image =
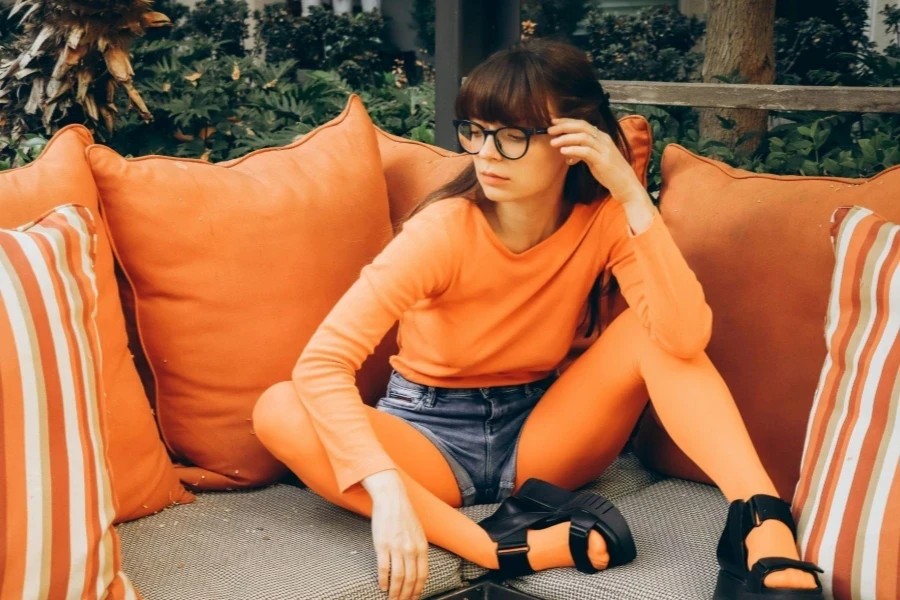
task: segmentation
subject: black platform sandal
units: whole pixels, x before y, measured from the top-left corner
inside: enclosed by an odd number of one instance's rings
[[[497,553],[500,573],[506,577],[516,577],[534,572],[527,560],[527,554],[530,549],[527,543],[527,529],[542,529],[570,520],[569,548],[577,569],[582,572],[590,574],[598,572],[593,566],[588,556],[588,536],[595,528],[604,537],[610,557],[610,567],[628,563],[637,556],[634,541],[626,520],[610,501],[601,495],[589,492],[574,493],[537,478],[529,478],[519,491],[504,500],[496,512],[479,523],[494,541],[498,541]]]
[[[825,572],[813,563],[778,557],[766,557],[756,561],[751,570],[747,568],[746,536],[752,529],[768,519],[775,519],[788,525],[796,541],[796,526],[790,510],[790,504],[779,498],[759,493],[746,501],[736,500],[730,504],[726,525],[717,547],[717,558],[721,567],[713,600],[820,600],[824,598],[821,584],[816,573]],[[764,585],[763,580],[768,574],[787,569],[797,569],[811,573],[816,581],[817,589],[770,588]]]

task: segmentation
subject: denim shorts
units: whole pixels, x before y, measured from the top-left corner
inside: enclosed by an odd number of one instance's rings
[[[558,375],[555,371],[542,380],[522,384],[474,388],[450,388],[430,386],[412,382],[393,370],[388,385],[386,395],[377,402],[376,409],[401,418],[423,433],[445,457],[455,476],[461,493],[463,506],[500,502],[511,494],[515,483],[517,450],[520,433],[528,415]]]

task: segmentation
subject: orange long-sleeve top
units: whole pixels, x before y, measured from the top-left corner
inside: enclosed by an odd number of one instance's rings
[[[550,236],[522,253],[513,253],[498,238],[479,207],[463,197],[436,201],[412,217],[373,261],[362,269],[359,277],[328,314],[309,341],[292,372],[292,380],[329,457],[341,492],[371,474],[396,467],[375,436],[356,384],[356,371],[398,319],[398,353],[389,359],[393,368],[406,378],[425,385],[444,387],[481,387],[526,383],[546,377],[564,360],[574,340],[590,288],[601,271],[608,269],[617,279],[626,302],[637,312],[650,337],[677,357],[692,357],[705,349],[711,335],[712,315],[699,282],[683,257],[656,209],[650,227],[635,236],[622,204],[608,196],[588,205],[576,204],[563,224]]]

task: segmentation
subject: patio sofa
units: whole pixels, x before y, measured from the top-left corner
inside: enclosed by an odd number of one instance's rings
[[[470,158],[375,129],[355,94],[338,117],[284,148],[264,149],[224,163],[156,156],[125,158],[93,140],[88,129],[75,125],[59,131],[35,163],[0,174],[0,227],[16,227],[64,201],[88,206],[102,217],[97,261],[105,410],[105,452],[110,471],[123,569],[144,598],[155,600],[270,600],[387,598],[376,585],[376,559],[368,520],[323,500],[264,451],[254,437],[249,417],[255,399],[267,386],[287,378],[302,345],[359,270],[393,234],[399,221],[424,194],[457,174]],[[671,143],[663,156],[660,208],[668,227],[703,285],[714,314],[714,334],[707,351],[733,393],[759,453],[784,499],[792,499],[799,478],[804,438],[825,349],[822,330],[833,261],[826,220],[835,206],[847,202],[871,205],[894,217],[900,172],[893,168],[871,180],[772,176],[740,171]],[[633,563],[588,576],[572,569],[556,569],[501,582],[509,591],[544,599],[699,600],[711,598],[718,570],[714,552],[729,506],[722,493],[666,436],[649,405],[631,440],[608,470],[586,487],[609,497],[628,520],[639,552]],[[425,597],[486,598],[464,589],[496,575],[433,545]],[[356,374],[362,400],[373,405],[385,388],[397,329],[389,332]],[[632,165],[645,185],[653,141],[649,122],[637,114],[619,121],[634,153]],[[619,296],[602,300],[605,319],[613,318],[625,305]],[[492,514],[496,504],[458,509],[476,521]],[[567,360],[575,359],[594,339],[577,339]],[[275,286],[287,264],[297,277],[286,286]],[[269,205],[283,200],[291,210],[269,210]]]

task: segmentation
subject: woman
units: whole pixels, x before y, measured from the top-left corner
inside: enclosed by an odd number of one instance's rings
[[[798,558],[790,514],[760,462],[727,387],[703,351],[710,337],[712,316],[703,293],[627,159],[632,154],[585,53],[563,42],[531,39],[494,54],[470,73],[456,100],[457,130],[462,148],[474,156],[470,167],[417,206],[398,234],[339,301],[310,340],[288,381],[266,390],[253,412],[258,438],[318,495],[371,519],[380,586],[394,598],[420,597],[427,574],[428,541],[490,569],[509,567],[521,572],[576,565],[587,573],[629,560],[630,533],[617,511],[594,510],[604,499],[588,493],[577,496],[585,511],[562,510],[570,491],[600,476],[624,446],[649,397],[672,439],[713,479],[732,504],[718,557],[723,566],[717,595],[741,598],[754,583],[747,570],[763,557]],[[399,318],[399,347],[387,392],[374,409],[363,404],[355,384],[355,371]],[[814,564],[787,561],[759,563],[755,577],[788,597],[821,598]],[[590,335],[598,324],[597,301],[606,275],[614,276],[629,306],[569,368],[560,367],[576,336]],[[502,502],[500,510],[479,525],[454,508],[472,503]],[[515,549],[496,541],[508,534],[521,540]],[[581,534],[582,550],[569,543]]]

